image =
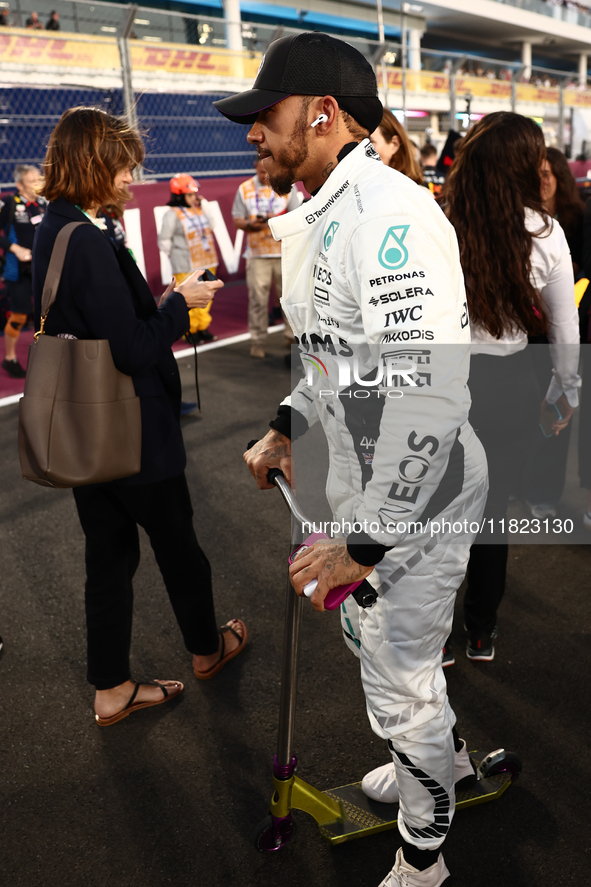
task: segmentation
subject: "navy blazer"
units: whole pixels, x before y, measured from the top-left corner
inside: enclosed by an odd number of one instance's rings
[[[180,474],[185,468],[186,458],[179,420],[181,389],[179,370],[170,346],[189,328],[189,316],[185,301],[180,293],[172,293],[158,310],[146,281],[126,247],[117,250],[106,233],[100,230],[74,205],[61,198],[50,204],[37,230],[33,251],[33,290],[35,309],[35,326],[39,330],[42,291],[54,243],[59,230],[71,221],[87,222],[71,235],[57,297],[49,312],[45,328],[48,334],[68,333],[80,339],[108,339],[116,368],[133,378],[136,393],[140,398],[142,422],[142,456],[140,473],[115,483],[134,484],[157,482]]]

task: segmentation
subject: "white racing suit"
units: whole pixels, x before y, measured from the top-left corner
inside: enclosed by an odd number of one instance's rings
[[[380,591],[376,604],[362,611],[350,596],[341,610],[345,639],[359,656],[370,724],[377,735],[390,741],[400,792],[399,828],[405,840],[423,849],[436,849],[446,836],[454,810],[454,751],[452,733],[455,717],[449,705],[441,662],[443,645],[451,630],[455,595],[465,573],[470,548],[483,513],[487,489],[486,459],[481,445],[467,420],[470,402],[467,386],[470,334],[462,272],[455,232],[428,191],[382,163],[367,139],[342,159],[319,193],[294,212],[269,222],[274,236],[282,241],[283,308],[298,342],[306,377],[284,402],[310,425],[321,420],[331,456],[326,492],[336,521],[358,522],[346,541],[366,545],[383,555],[368,580]]]

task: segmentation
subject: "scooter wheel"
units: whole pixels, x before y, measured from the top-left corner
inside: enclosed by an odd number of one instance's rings
[[[278,821],[275,827],[273,816],[269,815],[260,822],[253,831],[251,835],[251,840],[255,848],[261,852],[273,852],[281,849],[292,840],[296,832],[296,827],[294,822],[290,816]]]
[[[507,772],[511,775],[511,781],[514,782],[518,777],[522,770],[522,764],[520,758],[515,753],[501,749],[489,754],[481,763],[478,769],[479,778],[485,778]]]

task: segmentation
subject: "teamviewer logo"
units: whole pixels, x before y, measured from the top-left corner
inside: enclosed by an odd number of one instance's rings
[[[308,224],[312,224],[315,220],[315,219],[314,215],[307,215],[306,218],[306,220]]]

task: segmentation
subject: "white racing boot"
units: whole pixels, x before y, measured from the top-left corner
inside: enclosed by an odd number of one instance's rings
[[[397,803],[399,798],[394,761],[375,769],[366,774],[361,783],[362,790],[371,799],[384,803]],[[466,748],[466,743],[462,739],[462,749],[455,753],[455,777],[454,781],[456,786],[467,777],[475,778],[475,771]]]
[[[402,848],[398,848],[394,867],[378,887],[441,887],[451,875],[444,861],[442,854],[440,853],[436,863],[421,872],[404,860]]]

